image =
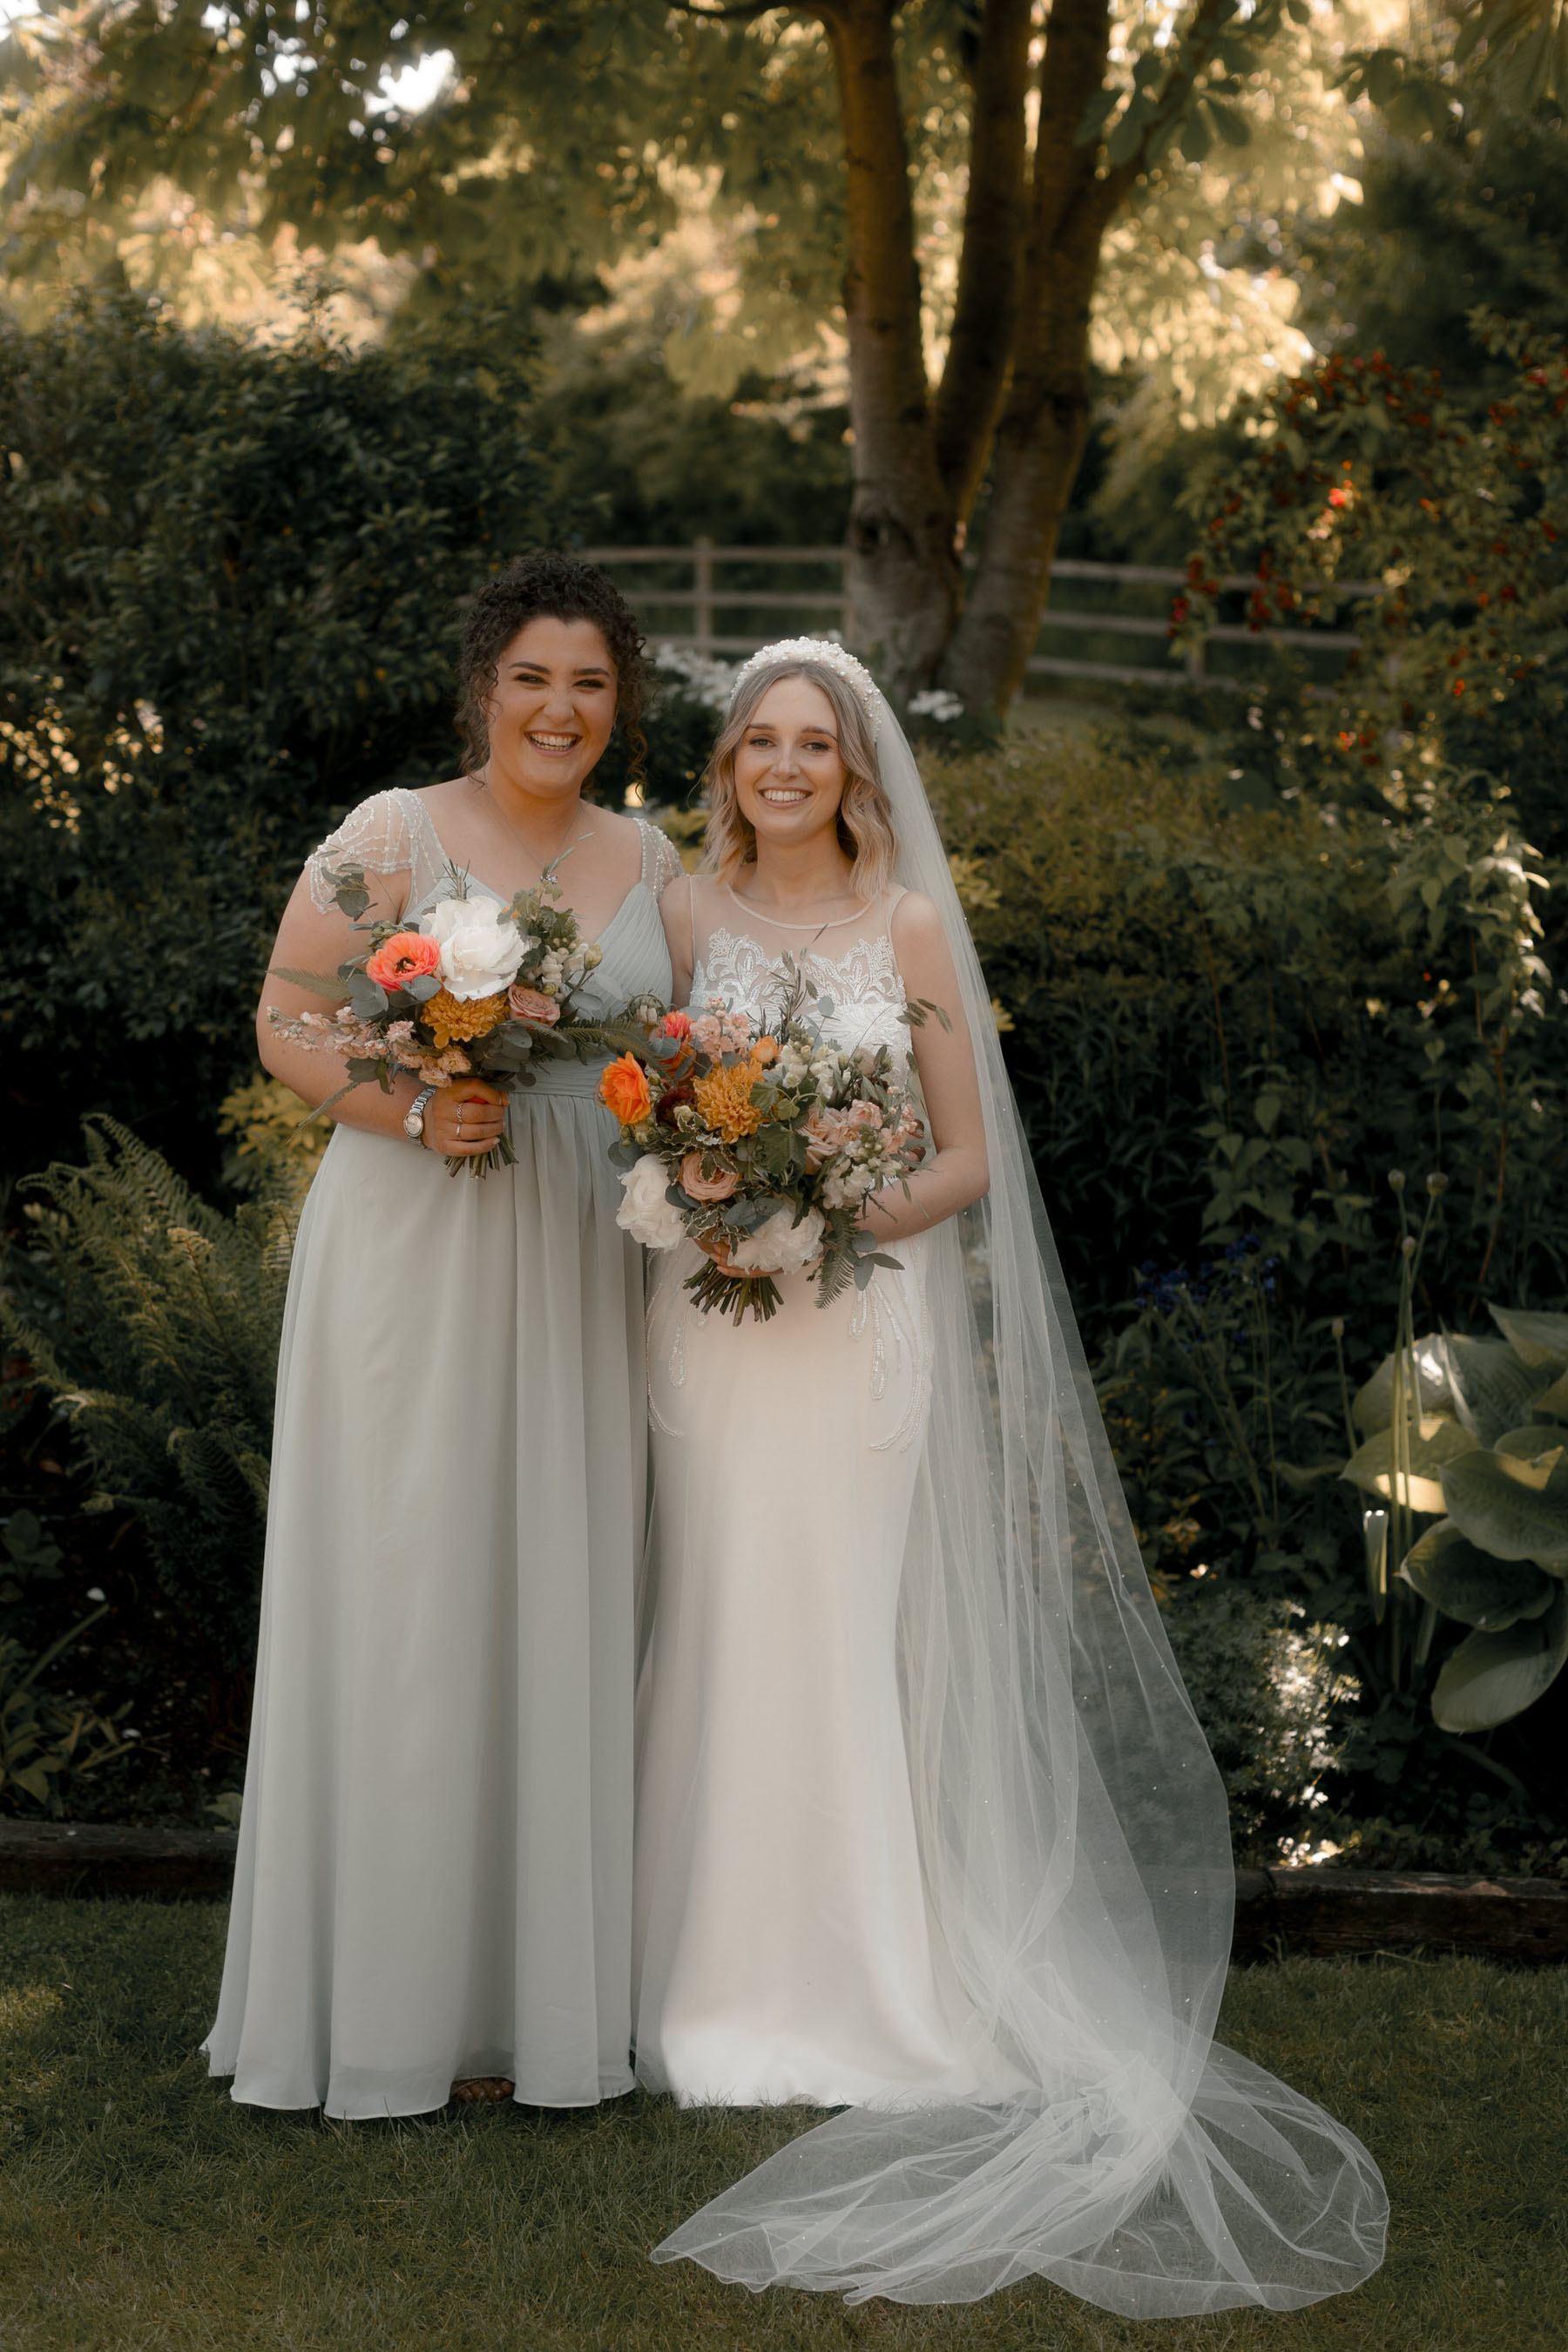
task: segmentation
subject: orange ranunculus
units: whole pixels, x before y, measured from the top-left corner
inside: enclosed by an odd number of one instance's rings
[[[768,1067],[778,1059],[778,1046],[776,1041],[771,1037],[765,1036],[754,1042],[751,1049],[751,1059],[757,1067]]]
[[[433,974],[439,967],[440,952],[437,941],[418,932],[405,931],[392,935],[367,961],[364,972],[371,981],[393,992],[411,980]]]
[[[509,1008],[513,1017],[543,1024],[553,1024],[559,1022],[562,1009],[559,1000],[534,989],[513,983],[508,992]]]
[[[721,1168],[710,1177],[702,1174],[702,1152],[694,1150],[684,1154],[679,1164],[679,1181],[681,1188],[692,1201],[705,1204],[716,1202],[728,1199],[739,1186],[739,1176],[732,1171]]]
[[[689,1041],[692,1032],[692,1024],[689,1015],[684,1012],[677,1010],[667,1013],[659,1024],[658,1034],[682,1042]]]
[[[636,1128],[651,1115],[652,1100],[647,1076],[636,1055],[628,1052],[610,1063],[600,1080],[599,1097],[624,1128]]]

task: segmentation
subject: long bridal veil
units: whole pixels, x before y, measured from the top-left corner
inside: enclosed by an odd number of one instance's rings
[[[1161,1628],[1122,1497],[1002,1057],[987,992],[911,751],[881,696],[870,703],[899,843],[898,880],[932,899],[943,919],[985,1099],[989,1196],[932,1235],[929,1295],[934,1352],[931,1419],[903,1572],[899,1643],[908,1748],[931,1909],[973,2006],[1021,2085],[1005,2104],[847,2109],[807,2131],[688,2221],[656,2251],[756,2289],[773,2283],[915,2303],[972,2300],[1037,2273],[1110,2310],[1143,2318],[1253,2304],[1289,2309],[1356,2285],[1382,2262],[1387,2202],[1376,2165],[1353,2136],[1308,2100],[1212,2039],[1229,1954],[1234,1890],[1225,1793]],[[837,646],[811,652],[849,668]],[[798,641],[765,657],[805,656]]]

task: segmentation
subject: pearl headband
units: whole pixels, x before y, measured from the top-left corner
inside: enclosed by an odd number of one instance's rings
[[[876,730],[879,692],[871,675],[858,660],[835,641],[805,637],[771,643],[749,657],[737,670],[729,701],[731,711],[747,677],[759,670],[796,662],[813,662],[830,667],[853,688]]]

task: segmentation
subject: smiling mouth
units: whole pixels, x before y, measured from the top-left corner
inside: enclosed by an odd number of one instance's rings
[[[533,747],[547,753],[560,754],[574,750],[581,739],[575,734],[552,734],[530,731],[526,738]]]
[[[811,796],[808,792],[794,788],[774,787],[762,789],[758,797],[769,805],[783,807],[797,805],[808,800]]]

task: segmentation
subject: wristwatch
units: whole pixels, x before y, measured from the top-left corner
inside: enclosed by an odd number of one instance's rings
[[[403,1121],[405,1132],[416,1142],[423,1141],[426,1108],[437,1091],[433,1086],[426,1086],[418,1092]]]

